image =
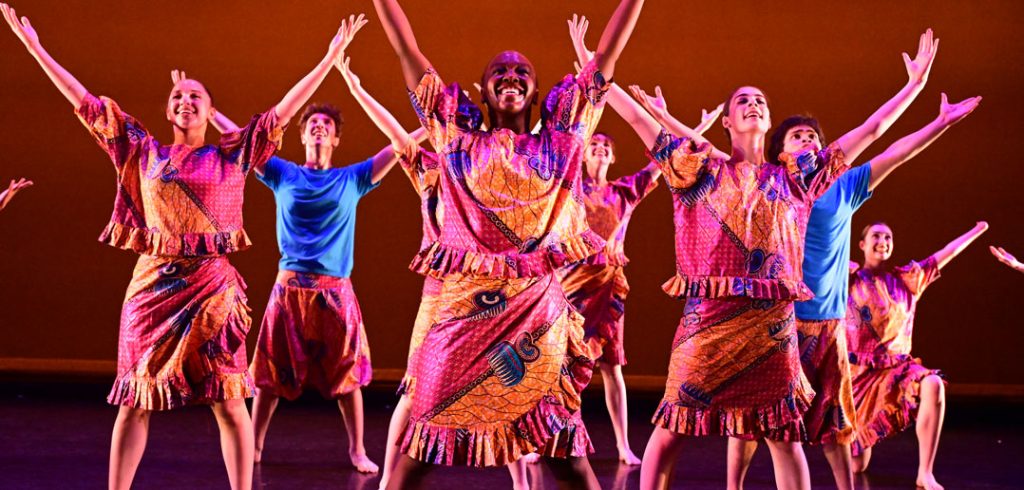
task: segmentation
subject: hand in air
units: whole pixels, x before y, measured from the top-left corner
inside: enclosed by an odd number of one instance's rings
[[[24,178],[17,180],[11,180],[11,181],[7,189],[0,193],[0,209],[6,208],[6,206],[20,190],[32,186],[33,182]]]
[[[972,97],[956,103],[950,104],[946,94],[941,93],[940,116],[946,125],[951,125],[960,121],[975,110],[982,100],[981,96]]]
[[[171,73],[172,84],[177,85],[181,81],[187,79],[187,75],[183,70],[173,69]]]
[[[581,63],[589,63],[595,54],[586,48],[585,40],[585,36],[589,26],[589,20],[584,16],[580,17],[573,13],[572,19],[568,20],[569,32],[577,58]]]
[[[629,89],[634,98],[653,116],[658,120],[662,120],[668,114],[667,107],[667,103],[663,96],[660,86],[655,86],[655,96],[651,97],[642,89],[637,85],[630,85]]]
[[[0,3],[0,8],[6,21],[17,36],[27,47],[32,48],[39,45],[39,39],[37,33],[31,25],[29,19],[25,17],[18,18],[16,10],[5,3]]]
[[[1019,261],[1011,254],[1001,247],[990,246],[989,249],[993,256],[994,256],[1002,263],[1018,271],[1024,272],[1024,264]]]
[[[906,52],[902,53],[903,58],[907,71],[910,82],[922,83],[926,82],[935,58],[939,44],[939,39],[934,38],[933,31],[929,28],[920,36],[918,51],[913,61]]]
[[[712,127],[724,111],[724,103],[720,103],[716,108],[711,111],[708,111],[702,108],[701,122],[694,130],[699,134],[703,135],[706,131]]]
[[[352,14],[342,22],[336,35],[332,40],[329,46],[328,55],[336,63],[355,35],[368,21],[362,13],[357,16]]]
[[[343,56],[343,58],[336,59],[335,66],[339,71],[343,78],[350,88],[360,87],[360,80],[356,74],[350,69],[350,62],[351,58],[347,56]]]

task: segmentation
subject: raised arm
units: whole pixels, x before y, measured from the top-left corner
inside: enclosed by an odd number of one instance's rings
[[[939,269],[943,268],[947,264],[983,233],[988,230],[988,224],[983,221],[977,223],[971,230],[952,241],[942,249],[932,255],[935,260]]]
[[[6,21],[12,30],[23,43],[29,52],[36,60],[53,83],[76,109],[81,106],[82,101],[88,93],[85,87],[73,76],[53,59],[41,45],[37,34],[26,16],[19,19],[14,9],[5,3],[0,3],[0,8]]]
[[[969,98],[955,104],[949,104],[945,92],[941,97],[940,111],[937,118],[921,129],[895,142],[881,154],[870,161],[871,169],[871,176],[869,184],[869,190],[874,190],[891,172],[926,148],[949,128],[967,116],[977,107],[981,100],[981,96]]]
[[[710,154],[711,158],[727,159],[731,156],[716,148],[703,136],[703,132],[707,130],[705,126],[701,132],[687,126],[670,114],[667,109],[667,105],[659,85],[655,87],[655,96],[651,97],[637,85],[630,85],[630,91],[636,100],[660,123],[671,133],[677,136],[689,138],[698,145],[709,144],[712,149]]]
[[[209,121],[219,133],[226,133],[240,130],[240,127],[220,111],[216,110],[213,118]],[[171,71],[172,84],[176,85],[179,81],[187,78],[186,73],[182,70],[175,69]]]
[[[594,55],[599,72],[608,80],[612,80],[616,63],[623,49],[631,36],[644,3],[644,0],[621,0],[615,11],[612,15],[602,34],[598,47]]]
[[[991,253],[1002,263],[1019,272],[1024,272],[1024,264],[1019,261],[1011,254],[1001,247],[990,246],[989,248]]]
[[[847,161],[854,161],[872,143],[888,130],[891,126],[905,111],[925,86],[939,45],[939,39],[934,38],[932,30],[928,29],[920,38],[918,51],[916,57],[912,60],[906,52],[902,54],[908,75],[908,82],[896,95],[885,103],[862,124],[836,140],[845,154]]]
[[[397,0],[374,0],[373,4],[384,29],[388,39],[396,53],[399,57],[406,85],[409,90],[415,90],[424,74],[432,65],[420,51],[414,34],[407,18],[403,10],[399,5]]]
[[[18,192],[23,189],[33,185],[33,182],[23,178],[16,181],[12,179],[8,187],[8,188],[0,192],[0,210],[3,210]]]
[[[345,49],[355,35],[367,22],[361,13],[358,17],[353,15],[343,22],[336,35],[332,40],[324,57],[314,68],[314,69],[297,83],[276,106],[275,110],[280,126],[285,126],[292,117],[298,113],[312,95],[319,87],[329,72],[333,63]]]
[[[375,124],[389,139],[391,143],[390,147],[385,147],[374,157],[372,167],[372,182],[377,183],[387,174],[398,160],[397,154],[406,149],[408,145],[415,144],[411,139],[409,134],[386,108],[385,108],[362,87],[360,80],[352,71],[350,65],[350,58],[344,56],[344,61],[340,58],[336,61],[335,65],[348,85],[351,93],[365,112]]]

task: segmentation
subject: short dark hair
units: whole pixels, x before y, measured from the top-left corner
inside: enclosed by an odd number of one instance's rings
[[[738,87],[732,91],[726,100],[723,107],[723,117],[729,117],[730,113],[730,109],[731,103],[733,99],[736,95],[739,90],[750,85],[744,85]],[[728,141],[731,146],[731,135],[728,128],[723,127],[723,130]],[[770,100],[767,94],[766,95],[762,89],[762,95],[764,96],[766,104],[770,104]]]
[[[300,129],[304,131],[306,123],[310,117],[316,114],[323,114],[330,118],[335,124],[336,134],[340,134],[341,129],[344,123],[343,117],[339,108],[331,104],[323,103],[312,103],[307,105],[299,120],[300,125]]]
[[[779,164],[779,155],[784,151],[786,134],[793,128],[799,126],[807,126],[811,128],[815,131],[822,146],[826,146],[825,137],[817,119],[808,114],[801,114],[788,117],[774,129],[769,142],[767,159],[772,163]]]
[[[861,233],[861,240],[865,239],[867,234],[872,227],[879,225],[883,225],[892,230],[892,227],[887,223],[883,221],[876,221],[864,227]]]

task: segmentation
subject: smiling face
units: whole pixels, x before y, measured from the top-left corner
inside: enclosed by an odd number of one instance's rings
[[[536,77],[534,65],[523,54],[513,51],[506,51],[495,56],[488,65],[482,77],[482,86],[484,101],[494,112],[516,115],[525,111],[536,100]]]
[[[324,113],[314,113],[306,119],[304,124],[301,138],[302,142],[307,148],[314,147],[321,147],[329,144],[331,148],[336,148],[340,143],[340,138],[339,129],[333,118]]]
[[[883,223],[878,223],[870,226],[866,229],[860,242],[859,247],[862,251],[864,256],[865,264],[879,264],[886,261],[891,257],[894,247],[892,230],[889,226]]]
[[[175,84],[169,96],[166,109],[166,117],[176,128],[185,131],[205,128],[208,121],[215,114],[212,105],[212,101],[209,94],[203,85],[197,81],[189,79],[184,79]]]
[[[722,123],[732,139],[738,134],[755,133],[766,134],[771,126],[770,113],[767,98],[759,88],[751,86],[744,86],[735,91],[729,101]]]
[[[787,130],[784,138],[783,151],[792,154],[807,150],[815,153],[821,150],[822,144],[817,131],[809,125],[797,125]]]
[[[614,142],[609,136],[602,133],[595,133],[592,137],[584,153],[584,162],[588,164],[595,163],[599,166],[607,166],[615,163],[614,146]]]

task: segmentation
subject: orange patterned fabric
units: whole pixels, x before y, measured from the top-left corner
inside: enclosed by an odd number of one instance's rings
[[[854,421],[856,414],[848,355],[844,320],[836,319],[832,320],[808,321],[797,319],[801,365],[816,394],[808,411],[803,416],[808,435],[808,442],[815,444],[850,444],[854,437]]]
[[[940,276],[936,258],[932,258],[889,270],[872,270],[862,269],[854,272],[851,280],[846,325],[857,424],[856,438],[852,447],[855,455],[885,439],[910,427],[916,419],[920,396],[920,383],[926,377],[932,375],[941,376],[941,371],[924,367],[919,359],[911,356],[913,321],[917,303],[926,288]]]
[[[684,315],[675,334],[665,393],[653,419],[655,425],[685,435],[701,436],[716,435],[763,438],[785,441],[801,441],[805,433],[801,416],[807,410],[814,393],[801,368],[797,355],[797,335],[792,302],[733,297],[718,299],[691,298],[687,300]]]
[[[87,95],[77,110],[79,118],[112,160],[118,175],[118,186],[112,218],[100,237],[100,242],[146,255],[187,257],[220,255],[248,248],[250,242],[243,228],[242,207],[245,178],[251,169],[263,166],[280,145],[283,129],[278,125],[275,112],[271,110],[256,116],[240,131],[224,134],[218,144],[194,148],[183,145],[162,145],[133,117],[123,112],[113,100]]]
[[[599,185],[587,175],[583,179],[584,202],[587,214],[587,221],[591,229],[607,242],[602,251],[587,258],[586,263],[595,265],[625,266],[628,262],[624,249],[625,236],[632,214],[636,207],[657,185],[655,174],[659,172],[657,165],[652,163],[637,173],[619,178],[604,185]]]
[[[293,400],[299,397],[305,388],[315,388],[324,398],[335,399],[369,384],[372,378],[370,352],[358,302],[349,279],[318,274],[280,270],[274,286],[260,330],[256,349],[250,371],[260,391]]]
[[[584,317],[584,338],[596,361],[612,365],[626,365],[624,345],[624,316],[625,300],[629,292],[629,285],[625,276],[623,267],[607,265],[591,265],[586,262],[565,268],[562,283],[569,301]]]
[[[676,237],[676,275],[662,287],[671,295],[678,298],[697,297],[714,298],[734,296],[795,301],[808,299],[814,296],[802,281],[804,235],[814,200],[825,192],[848,167],[841,149],[835,144],[817,153],[797,156],[782,155],[788,166],[726,161],[709,157],[710,145],[698,149],[689,139],[671,138],[663,131],[652,152],[662,171],[673,197]],[[807,174],[794,162],[798,159],[802,162],[813,161],[813,170]]]
[[[253,384],[248,372],[245,342],[251,323],[243,279],[225,257],[181,258],[143,256],[139,258],[126,294],[121,316],[118,351],[118,374],[108,398],[108,403],[150,410],[168,410],[196,404],[206,404],[253,396]]]

